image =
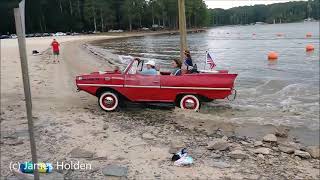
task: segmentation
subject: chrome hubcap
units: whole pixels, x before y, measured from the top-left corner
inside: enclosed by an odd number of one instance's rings
[[[195,105],[195,101],[194,101],[190,99],[189,99],[185,101],[185,107],[189,109],[193,108]]]
[[[114,103],[114,99],[111,97],[106,97],[105,100],[105,104],[110,105],[112,105]]]

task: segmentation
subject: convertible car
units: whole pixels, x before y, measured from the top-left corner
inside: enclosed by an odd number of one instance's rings
[[[195,111],[199,110],[202,102],[207,102],[216,99],[224,99],[229,96],[234,92],[234,81],[238,74],[229,74],[227,70],[194,73],[190,74],[186,73],[178,76],[173,76],[168,72],[160,72],[159,75],[145,75],[138,73],[145,68],[143,60],[132,59],[127,66],[122,72],[118,70],[103,72],[94,72],[90,74],[82,75],[76,77],[76,85],[79,91],[84,91],[98,97],[99,106],[106,111],[113,111],[126,101],[149,103],[172,103],[181,108]]]

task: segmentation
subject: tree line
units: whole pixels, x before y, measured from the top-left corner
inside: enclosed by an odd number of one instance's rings
[[[164,28],[174,29],[178,28],[178,0],[26,0],[26,26],[27,32],[52,32],[61,31],[66,32],[99,31],[103,32],[112,29],[121,29],[130,30],[146,27],[150,27],[155,24]],[[206,25],[207,21],[207,7],[204,0],[186,0],[186,15],[188,27],[197,27]],[[13,8],[18,6],[19,0],[0,0],[0,16],[5,17],[0,28],[1,33],[14,32],[14,23]]]
[[[26,27],[27,33],[44,32],[55,32],[59,31],[66,32],[70,32],[99,31],[104,32],[113,29],[135,30],[144,27],[150,28],[153,24],[163,28],[172,29],[178,29],[178,0],[26,0]],[[319,4],[320,0],[314,0],[294,2],[280,3],[269,5],[261,5],[238,7],[226,10],[222,9],[208,9],[204,0],[185,0],[186,23],[188,28],[210,26],[236,24],[247,24],[257,22],[262,22],[273,23],[273,21],[280,22],[291,22],[298,21],[309,18],[319,19]],[[0,0],[0,15],[1,19],[0,28],[0,34],[15,33],[14,23],[13,8],[17,7],[20,0]]]
[[[279,3],[268,5],[261,5],[249,6],[237,7],[226,10],[222,9],[213,9],[209,10],[210,22],[211,25],[228,25],[245,24],[249,24],[257,22],[274,23],[286,23],[295,22],[310,18],[314,19],[319,20],[320,6],[320,0],[310,0],[306,1],[299,1],[283,3]]]

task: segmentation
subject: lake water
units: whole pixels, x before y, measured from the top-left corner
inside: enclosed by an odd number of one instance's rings
[[[205,51],[209,51],[213,55],[214,60],[217,65],[216,69],[227,69],[234,73],[239,73],[235,87],[238,91],[238,95],[236,100],[231,102],[225,100],[221,101],[216,101],[205,105],[202,109],[202,113],[213,114],[222,111],[232,111],[233,115],[229,120],[239,123],[251,122],[262,124],[283,125],[293,127],[306,127],[314,136],[314,132],[319,135],[319,22],[307,22],[303,23],[298,23],[267,25],[237,26],[227,26],[208,29],[207,32],[187,34],[188,44],[192,55],[193,61],[197,64],[199,69],[203,69],[205,60]],[[179,35],[158,35],[123,39],[112,40],[100,42],[97,46],[108,54],[118,62],[117,55],[131,55],[145,59],[153,59],[162,66],[163,69],[168,68],[171,59],[175,57],[179,57]],[[279,55],[278,60],[273,62],[267,61],[267,54],[271,51],[276,51]],[[307,44],[311,44],[315,46],[315,51],[311,53],[306,53],[305,48]],[[306,38],[308,32],[312,33],[312,37]],[[319,141],[318,137],[312,141]],[[280,37],[276,34],[282,34]]]

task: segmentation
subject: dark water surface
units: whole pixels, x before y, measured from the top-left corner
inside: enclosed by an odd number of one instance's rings
[[[236,100],[231,102],[224,100],[216,101],[205,105],[201,111],[202,114],[223,116],[226,113],[232,113],[228,121],[239,123],[254,123],[266,125],[282,125],[294,128],[295,134],[299,134],[311,144],[319,144],[319,22],[307,22],[305,23],[299,23],[268,25],[236,26],[221,27],[208,29],[208,32],[188,34],[188,42],[192,57],[199,69],[203,69],[205,59],[205,51],[211,52],[217,65],[217,69],[227,69],[234,73],[239,73],[235,86],[238,91],[238,96]],[[143,59],[153,59],[165,69],[169,67],[170,60],[175,57],[179,57],[179,35],[161,35],[159,36],[150,36],[111,40],[100,42],[93,46],[101,52],[115,61],[119,61],[117,55],[131,55],[139,57]],[[279,55],[279,59],[274,62],[267,61],[267,54],[271,51],[276,51]],[[311,53],[306,53],[305,48],[307,44],[311,44],[315,46],[315,51]],[[312,33],[312,38],[305,37],[308,32]]]

